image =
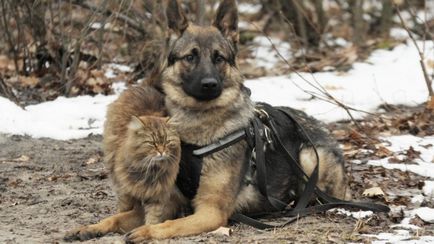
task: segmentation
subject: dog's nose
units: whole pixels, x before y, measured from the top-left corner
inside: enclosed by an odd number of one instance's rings
[[[217,89],[218,85],[218,81],[214,78],[205,78],[201,80],[201,84],[203,92],[204,91],[211,91]]]

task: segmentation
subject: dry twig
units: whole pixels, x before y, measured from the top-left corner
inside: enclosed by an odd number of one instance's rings
[[[99,8],[83,1],[76,0],[71,3],[73,4],[92,11],[95,12],[102,14],[106,16],[114,16],[118,19],[122,20],[123,21],[127,24],[133,29],[137,31],[144,36],[147,36],[147,31],[143,28],[141,24],[136,21],[132,19],[126,15],[119,13],[114,13],[110,10],[108,9],[102,10]]]
[[[312,91],[304,89],[293,81],[292,81],[295,86],[304,92],[316,98],[321,100],[338,106],[345,110],[345,111],[356,126],[360,131],[362,128],[354,117],[351,111],[360,112],[373,115],[370,113],[362,110],[351,107],[343,103],[337,99],[326,90],[316,79],[314,75],[310,72],[314,81],[313,82],[307,79],[296,70],[292,68],[292,67],[286,58],[282,55],[274,44],[270,37],[264,32],[262,32],[267,39],[270,43],[272,47],[281,60],[288,66],[288,68],[298,76],[310,86],[317,91]],[[254,23],[250,23],[256,28],[260,30]],[[310,70],[310,68],[305,64],[307,69]]]
[[[398,5],[394,4],[397,11],[397,14],[400,20],[403,27],[407,32],[409,36],[416,48],[418,52],[420,59],[419,61],[421,66],[426,84],[427,85],[428,93],[431,99],[433,99],[434,94],[432,86],[432,81],[430,78],[426,69],[424,51],[423,52],[417,43],[417,42],[414,36],[406,24],[402,16]]]
[[[19,103],[17,98],[14,93],[13,93],[9,87],[4,81],[2,77],[0,75],[0,96],[3,96],[14,102],[16,104],[22,108],[23,108]]]

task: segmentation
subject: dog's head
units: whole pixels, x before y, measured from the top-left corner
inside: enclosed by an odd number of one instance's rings
[[[179,3],[175,0],[169,0],[167,7],[167,16],[169,28],[176,33],[177,38],[171,45],[167,59],[167,65],[163,72],[163,78],[162,82],[163,88],[167,96],[173,101],[185,107],[205,109],[222,106],[227,106],[237,98],[240,94],[242,79],[236,64],[236,58],[238,38],[238,21],[237,8],[235,0],[223,0],[218,9],[212,26],[201,26],[195,25],[189,22]]]

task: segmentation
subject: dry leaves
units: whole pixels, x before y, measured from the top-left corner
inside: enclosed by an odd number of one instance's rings
[[[97,163],[101,161],[102,161],[102,155],[100,154],[96,154],[92,156],[85,162],[85,165],[89,165]]]
[[[13,161],[18,162],[28,162],[30,159],[30,157],[26,155],[23,155],[19,157],[13,160]]]
[[[230,236],[232,234],[233,230],[229,228],[225,227],[221,227],[216,230],[208,233],[217,235]]]
[[[13,60],[4,55],[0,55],[0,71],[4,72],[11,71],[15,71],[15,65]]]
[[[427,104],[427,109],[434,111],[434,96],[431,96]]]
[[[385,158],[393,155],[393,152],[391,151],[385,147],[380,145],[381,146],[377,146],[376,150],[375,155],[380,158]]]
[[[385,195],[385,194],[381,188],[379,187],[371,187],[373,188],[366,189],[362,194],[363,196],[372,198],[373,197],[379,197],[377,196],[384,197]]]
[[[20,157],[13,159],[0,159],[1,163],[17,162],[21,163],[28,162],[30,159],[30,157],[26,155],[21,155]]]
[[[421,152],[416,150],[411,146],[410,146],[408,150],[407,148],[405,155],[406,155],[408,160],[413,160],[419,158],[420,158]]]

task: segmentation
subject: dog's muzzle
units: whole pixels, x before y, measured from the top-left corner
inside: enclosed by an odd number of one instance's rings
[[[184,86],[183,88],[186,93],[200,101],[209,101],[218,98],[221,94],[223,89],[222,82],[219,81],[215,78],[204,78],[192,86]]]

